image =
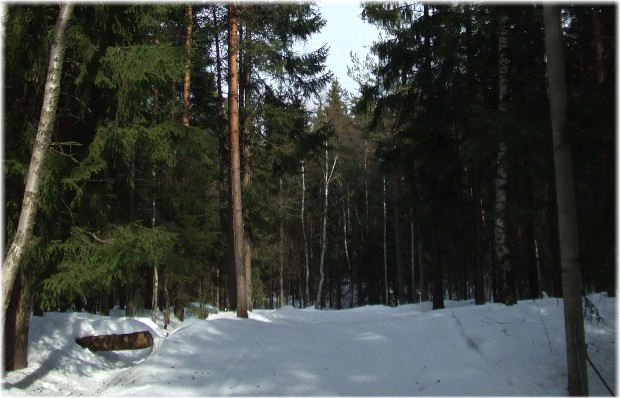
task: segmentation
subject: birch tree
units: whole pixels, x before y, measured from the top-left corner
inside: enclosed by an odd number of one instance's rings
[[[325,255],[327,248],[327,228],[329,204],[329,186],[334,176],[334,172],[338,158],[338,154],[336,154],[330,164],[330,160],[328,143],[326,141],[325,144],[324,156],[325,161],[322,165],[323,187],[323,215],[320,245],[321,246],[319,267],[320,277],[317,293],[315,308],[320,310],[322,307],[321,301],[322,295],[322,291],[324,280],[324,273]]]
[[[50,143],[56,117],[63,63],[67,39],[66,30],[73,13],[74,4],[64,2],[61,6],[58,18],[55,26],[51,45],[43,103],[30,163],[27,174],[23,201],[18,226],[13,240],[6,254],[2,268],[2,300],[3,304],[2,319],[2,325],[4,325],[12,291],[21,262],[27,250],[33,231],[40,194],[45,161]]]

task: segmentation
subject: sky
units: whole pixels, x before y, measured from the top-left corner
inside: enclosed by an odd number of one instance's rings
[[[305,46],[305,51],[313,51],[327,43],[330,49],[326,67],[332,71],[342,87],[352,94],[357,94],[357,85],[347,74],[347,68],[351,63],[350,51],[357,54],[359,59],[364,60],[373,42],[378,39],[379,32],[377,28],[361,19],[362,10],[358,1],[319,0],[317,4],[323,17],[327,21],[321,32],[313,36]]]

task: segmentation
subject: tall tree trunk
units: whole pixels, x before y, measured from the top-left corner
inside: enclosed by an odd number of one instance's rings
[[[567,118],[567,97],[560,11],[560,6],[544,4],[543,8],[544,16],[544,28],[547,60],[548,92],[551,114],[557,199],[561,263],[568,373],[568,388],[570,396],[587,396],[589,392],[586,359],[586,351],[582,307],[582,287],[579,260],[579,244],[572,158],[572,147],[565,134]]]
[[[594,30],[595,63],[596,67],[597,83],[602,84],[605,80],[605,76],[604,72],[603,59],[604,46],[603,39],[601,21],[601,13],[600,6],[593,6],[592,9],[592,14]]]
[[[188,19],[186,33],[186,56],[185,71],[183,85],[183,103],[184,107],[183,112],[183,118],[182,122],[183,126],[188,127],[190,126],[189,112],[190,100],[190,91],[191,51],[192,39],[193,17],[193,7],[191,3],[187,5],[187,17]]]
[[[73,12],[74,4],[70,3],[62,3],[55,27],[51,46],[42,108],[30,162],[27,174],[23,201],[17,229],[5,257],[2,267],[2,325],[6,325],[6,317],[12,291],[23,257],[27,250],[32,236],[41,190],[45,160],[50,143],[56,116],[63,62],[67,39],[65,34],[67,26]]]
[[[237,6],[234,2],[228,5],[229,15],[229,49],[228,61],[229,67],[229,88],[228,93],[229,128],[228,132],[230,152],[230,170],[231,210],[230,218],[232,223],[232,236],[228,239],[233,248],[237,295],[237,317],[248,318],[247,288],[246,281],[246,272],[244,258],[244,240],[243,217],[241,194],[241,180],[239,134],[239,86],[238,63],[238,23]]]
[[[481,305],[485,304],[484,269],[482,242],[483,229],[481,184],[480,177],[480,168],[478,164],[473,167],[473,190],[474,218],[474,273],[475,305]]]
[[[252,170],[252,137],[251,100],[252,96],[251,79],[251,73],[252,61],[249,49],[251,46],[251,30],[247,24],[244,32],[239,35],[245,38],[245,45],[246,49],[242,54],[241,64],[243,65],[240,80],[240,107],[242,118],[243,133],[241,137],[242,157],[242,187],[244,192],[250,190]],[[252,310],[252,286],[251,282],[252,272],[252,233],[250,219],[250,209],[247,207],[243,209],[244,223],[244,263],[246,275],[246,286],[248,297],[248,310]]]
[[[384,271],[384,278],[385,300],[385,305],[388,306],[389,304],[389,297],[388,274],[387,249],[387,208],[386,179],[387,178],[383,177],[383,249]]]
[[[153,266],[153,284],[152,303],[152,307],[151,320],[156,324],[156,317],[158,309],[158,301],[159,279],[159,275],[158,264],[157,259]],[[154,194],[152,201],[152,228],[155,229],[156,223],[156,199]],[[156,171],[154,166],[152,169],[152,175],[155,180],[156,175]]]
[[[126,289],[125,293],[126,297],[125,302],[126,300],[125,307],[125,316],[129,317],[133,317],[134,315],[135,303],[134,295],[135,296],[134,290],[134,286],[132,282],[130,282],[126,285]]]
[[[170,301],[168,285],[169,277],[169,273],[167,267],[164,271],[164,288],[163,286],[164,294],[164,329],[168,329],[167,328],[170,323]]]
[[[398,187],[400,182],[398,177],[396,177],[393,189],[393,198],[394,206],[393,210],[394,220],[394,234],[395,244],[397,273],[398,293],[398,304],[403,304],[407,302],[406,295],[406,289],[404,271],[404,267],[402,259],[401,245],[400,216],[399,206],[398,202],[399,198],[399,194]]]
[[[20,269],[15,281],[15,286],[12,292],[8,309],[4,331],[4,350],[3,354],[5,371],[12,371],[26,368],[28,364],[27,356],[28,352],[28,338],[30,322],[30,303],[27,294],[27,289],[28,285],[24,270]]]
[[[414,227],[413,208],[410,208],[410,255],[411,277],[411,293],[412,303],[416,302],[415,275],[415,256],[414,233]]]
[[[280,251],[279,249],[279,267],[278,278],[279,298],[278,302],[280,309],[284,304],[284,259],[285,255],[284,250],[285,252],[284,237],[284,226],[283,219],[281,219],[279,224]]]
[[[437,188],[438,180],[435,163],[432,164],[433,169],[431,172],[432,176],[431,180],[430,195],[433,201],[431,205],[431,219],[435,221],[431,228],[431,245],[430,250],[432,261],[432,292],[433,310],[444,308],[444,296],[443,273],[443,267],[441,251],[441,230],[437,223],[440,217],[439,215],[441,210],[437,201],[439,197]]]
[[[424,255],[423,240],[421,236],[419,237],[418,246],[419,279],[420,289],[420,301],[423,302],[428,300],[428,296],[427,292],[425,276],[424,269]]]
[[[481,305],[485,303],[484,279],[484,269],[482,243],[482,203],[480,173],[480,160],[474,160],[473,164],[470,169],[470,176],[473,208],[474,224],[473,242],[474,246],[474,296],[476,305]],[[477,48],[472,39],[472,26],[473,22],[472,13],[472,5],[468,4],[465,7],[465,16],[466,66],[467,89],[475,92],[477,84],[476,79],[476,69],[473,64],[476,59],[476,52]],[[474,135],[473,129],[469,125],[466,130],[470,135]]]
[[[501,276],[501,291],[502,301],[507,305],[512,305],[516,303],[516,295],[513,275],[512,275],[510,255],[506,240],[505,220],[507,184],[507,174],[504,162],[505,153],[507,149],[506,144],[502,141],[499,145],[497,160],[496,191],[496,196],[495,243],[496,259]],[[509,36],[508,17],[505,15],[500,16],[498,33],[499,45],[499,111],[504,113],[507,112],[509,89],[508,73],[509,69],[508,44]]]
[[[305,190],[306,192],[305,183],[305,166],[302,162],[301,170],[302,178],[302,187],[301,210],[301,222],[303,241],[304,248],[305,268],[305,306],[309,305],[310,301],[310,292],[309,288],[310,280],[309,257],[309,253],[307,237],[305,223]]]
[[[319,309],[323,308],[322,293],[324,278],[324,271],[325,255],[327,247],[327,227],[328,211],[329,185],[332,179],[338,157],[337,155],[335,156],[330,170],[328,145],[325,141],[325,163],[323,172],[324,186],[323,221],[321,235],[321,247],[319,267],[320,277],[317,293],[315,308]]]
[[[227,145],[228,135],[225,126],[222,67],[222,61],[220,41],[219,31],[215,36],[216,75],[217,97],[217,115],[216,124],[218,131],[218,146],[220,162],[218,181],[219,213],[221,230],[227,232],[221,236],[220,245],[223,254],[226,250],[226,279],[228,286],[227,299],[220,303],[224,309],[228,304],[230,309],[236,309],[236,284],[233,247],[229,243],[232,238],[232,223],[230,220],[230,189],[228,182],[230,175],[229,165],[230,161],[230,154]],[[217,26],[217,13],[218,5],[212,5],[212,12],[213,24]]]
[[[530,216],[527,222],[525,233],[528,267],[528,281],[530,297],[532,299],[536,299],[541,297],[540,286],[540,271],[538,257],[538,252],[536,240],[536,234],[535,221],[533,216]],[[531,176],[527,175],[526,178],[527,199],[528,203],[534,203],[533,187],[532,186]]]

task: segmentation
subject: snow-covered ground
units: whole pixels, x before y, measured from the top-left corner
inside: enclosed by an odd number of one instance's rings
[[[169,396],[197,396],[258,395],[279,396],[305,395],[322,396],[446,396],[567,395],[562,300],[546,299],[534,301],[522,301],[511,307],[498,304],[475,306],[470,302],[447,302],[445,310],[431,311],[429,303],[396,307],[372,306],[338,311],[285,308],[278,310],[255,310],[246,321],[226,312],[212,315],[207,320],[189,319],[182,323],[175,320],[167,332],[146,317],[105,317],[84,313],[46,313],[44,317],[32,317],[28,368],[9,373],[2,382],[3,395]],[[586,323],[589,356],[615,392],[616,384],[616,299],[598,295],[591,297],[608,325]],[[155,339],[155,347],[143,350],[94,353],[74,343],[76,337],[97,334],[127,333],[149,329]],[[590,391],[592,395],[610,395],[589,366]]]

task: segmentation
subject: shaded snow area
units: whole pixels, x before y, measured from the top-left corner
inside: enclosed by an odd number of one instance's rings
[[[447,396],[566,395],[566,365],[562,300],[545,299],[534,301],[522,301],[511,307],[498,304],[475,306],[470,302],[447,302],[444,310],[432,311],[429,303],[396,307],[372,306],[339,311],[285,308],[278,310],[254,310],[248,319],[237,319],[230,311],[211,315],[207,320],[189,319],[182,323],[175,320],[167,332],[147,318],[105,317],[83,313],[50,313],[32,319],[28,368],[7,374],[2,384],[4,395],[172,396],[299,396]],[[591,299],[607,323],[585,323],[589,356],[615,392],[616,382],[616,299],[596,294]],[[143,350],[94,353],[74,343],[76,337],[97,334],[126,333],[148,329],[154,335],[155,347]],[[592,395],[610,395],[589,366],[590,391]]]

